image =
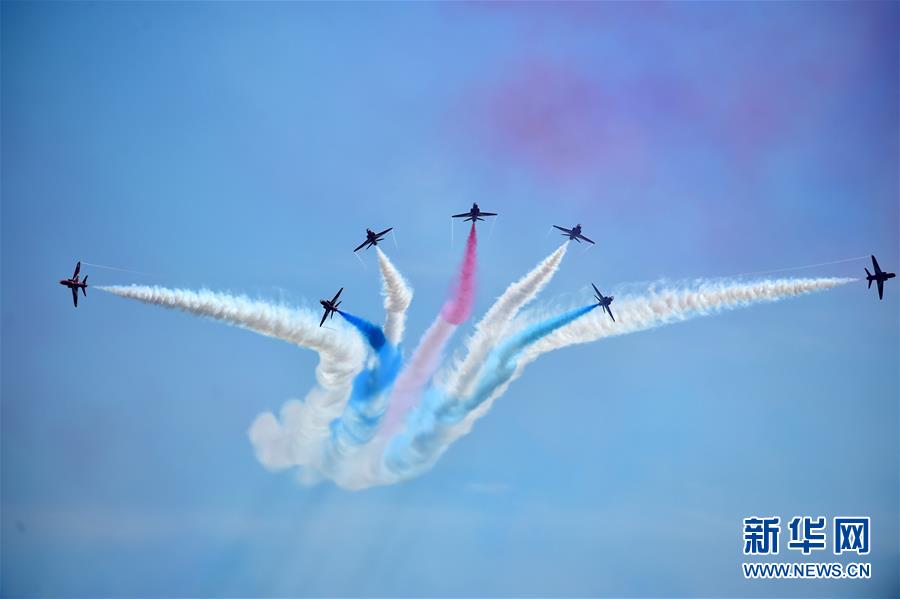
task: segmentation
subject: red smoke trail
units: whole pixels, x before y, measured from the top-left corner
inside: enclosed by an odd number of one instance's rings
[[[473,221],[468,237],[463,262],[454,288],[451,296],[442,308],[441,317],[450,324],[458,325],[466,321],[472,312],[474,294],[477,250],[477,239],[475,222]]]

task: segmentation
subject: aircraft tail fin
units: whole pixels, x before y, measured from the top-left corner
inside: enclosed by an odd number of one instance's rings
[[[83,294],[86,298],[86,293],[88,276],[85,276],[84,281],[83,279],[84,287],[83,286],[82,289]]]
[[[871,288],[872,281],[871,276],[872,276],[870,272],[869,272],[867,268],[864,268],[865,271],[867,275],[868,284],[868,288]]]

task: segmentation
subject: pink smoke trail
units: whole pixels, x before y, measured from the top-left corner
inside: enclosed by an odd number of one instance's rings
[[[379,436],[388,437],[398,429],[407,413],[416,405],[423,389],[437,369],[445,346],[459,325],[448,323],[442,316],[438,316],[425,333],[407,365],[399,376],[395,384],[387,413]]]
[[[441,316],[447,322],[456,325],[463,323],[470,316],[473,305],[476,264],[477,240],[475,222],[473,221],[468,237],[463,262],[452,294],[442,309]]]
[[[398,429],[407,413],[417,404],[422,395],[422,391],[437,369],[445,347],[459,325],[465,321],[471,314],[474,301],[475,279],[477,259],[477,237],[474,221],[467,240],[463,261],[450,295],[442,308],[441,312],[423,336],[408,363],[397,379],[389,406],[379,437],[386,438]]]

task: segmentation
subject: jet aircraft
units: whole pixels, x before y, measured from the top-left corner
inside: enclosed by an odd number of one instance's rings
[[[337,301],[343,290],[342,287],[335,295],[333,299],[329,300],[320,300],[320,303],[325,311],[319,326],[321,327],[330,314],[333,319],[334,313],[338,311],[338,307],[343,301]]]
[[[384,235],[391,231],[392,227],[378,233],[374,232],[370,229],[366,229],[366,240],[353,250],[355,252],[363,248],[367,249],[370,247],[377,246],[378,242],[383,240]]]
[[[598,302],[598,305],[602,307],[608,314],[615,323],[615,319],[611,311],[610,304],[614,301],[614,296],[604,296],[592,282],[592,286],[595,292],[595,298]]]
[[[452,218],[463,218],[464,222],[470,220],[474,223],[476,220],[483,221],[485,216],[497,216],[497,213],[485,212],[481,211],[477,203],[473,203],[472,207],[469,212],[453,215]]]
[[[883,290],[884,282],[889,279],[893,278],[897,275],[895,273],[882,271],[874,255],[871,255],[872,265],[873,263],[874,274],[870,273],[867,268],[865,269],[867,276],[868,288],[871,288],[872,282],[876,282],[878,291],[879,299],[883,299]]]
[[[596,243],[595,242],[581,234],[582,228],[580,224],[577,224],[574,228],[568,229],[555,225],[553,227],[563,232],[562,235],[567,237],[571,240],[574,240],[580,243],[582,239],[583,240],[592,244]]]
[[[87,274],[82,281],[79,276],[81,264],[78,260],[72,278],[60,280],[59,284],[69,287],[71,289],[74,305],[77,309],[78,303],[78,289],[81,289],[85,297],[86,295],[86,289],[88,286],[87,280],[88,278]]]

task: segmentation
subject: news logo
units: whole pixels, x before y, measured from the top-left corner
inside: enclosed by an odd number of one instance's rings
[[[834,517],[829,540],[828,519],[824,516],[793,516],[785,527],[787,537],[786,552],[807,557],[827,554],[825,550],[830,541],[833,555],[852,554],[860,556],[870,554],[871,530],[871,517],[847,516]],[[776,563],[772,562],[742,563],[744,577],[750,579],[865,579],[871,577],[871,563],[829,563],[803,561],[799,562]],[[772,556],[780,554],[781,518],[777,516],[751,516],[743,519],[743,555],[748,556]]]

